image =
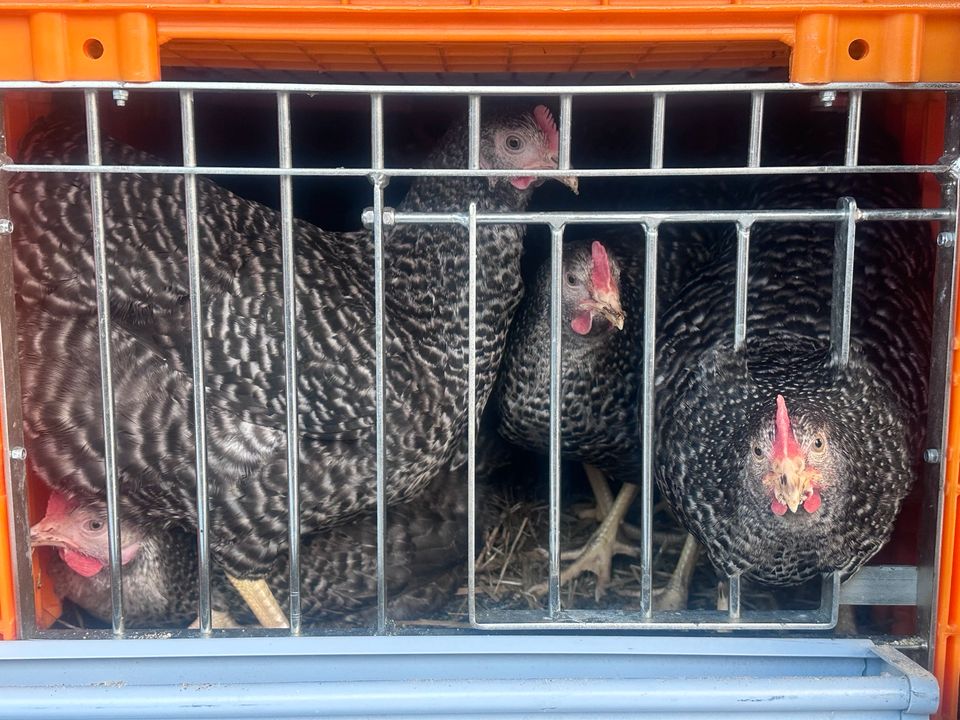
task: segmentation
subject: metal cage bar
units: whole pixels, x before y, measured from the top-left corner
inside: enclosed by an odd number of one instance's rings
[[[550,351],[550,421],[549,444],[549,536],[548,544],[549,564],[548,589],[548,610],[550,619],[555,619],[560,611],[560,532],[562,400],[562,310],[563,244],[564,225],[551,225],[551,292],[550,315],[551,336]]]
[[[106,259],[102,175],[90,175],[90,195],[95,266],[95,276],[101,372],[102,409],[103,413],[105,481],[109,545],[108,552],[111,581],[112,627],[114,635],[122,635],[124,631],[122,564],[121,560],[122,548],[119,514],[119,498],[116,455],[115,411],[112,363],[108,264]],[[97,92],[88,89],[84,94],[89,164],[98,166],[102,160]]]
[[[470,558],[476,555],[477,336],[477,236],[479,225],[518,223],[548,225],[551,234],[550,475],[548,618],[538,611],[505,622],[477,616],[475,566],[468,562],[468,607],[470,624],[481,629],[554,629],[558,628],[707,630],[712,629],[825,629],[834,625],[842,592],[838,575],[825,578],[819,611],[767,613],[741,610],[739,578],[731,578],[727,612],[658,612],[652,607],[652,512],[654,437],[655,322],[658,232],[661,223],[733,223],[737,230],[737,272],[734,339],[739,348],[746,338],[750,234],[755,222],[833,222],[838,225],[831,340],[835,348],[849,347],[849,306],[855,222],[956,222],[956,204],[945,208],[860,210],[849,199],[834,210],[583,212],[488,213],[471,203],[465,212],[421,213],[385,213],[384,189],[392,177],[506,177],[513,171],[480,168],[480,126],[482,97],[540,94],[559,99],[559,136],[558,169],[529,171],[537,179],[569,175],[573,98],[607,93],[652,98],[651,167],[618,169],[585,168],[575,171],[581,178],[834,173],[904,173],[949,172],[956,169],[950,157],[932,164],[859,166],[862,92],[884,92],[901,86],[833,84],[827,87],[850,93],[843,165],[761,167],[765,98],[770,91],[816,92],[822,89],[784,84],[530,88],[274,84],[240,83],[151,83],[134,92],[176,91],[180,93],[185,157],[181,166],[104,165],[100,156],[96,104],[96,89],[117,87],[111,83],[43,84],[43,89],[83,89],[92,118],[91,154],[87,165],[6,164],[4,171],[81,172],[90,175],[95,230],[99,223],[98,302],[101,309],[101,353],[106,352],[104,371],[105,454],[108,469],[108,498],[117,535],[111,537],[111,566],[114,570],[114,631],[123,633],[123,622],[116,481],[110,501],[109,464],[116,462],[111,418],[113,410],[103,229],[102,174],[128,172],[183,175],[186,189],[197,460],[201,633],[211,633],[203,364],[196,175],[246,175],[279,178],[282,228],[290,539],[291,634],[299,632],[298,432],[292,178],[297,177],[368,177],[372,183],[373,209],[369,215],[374,241],[376,371],[377,633],[387,633],[386,534],[386,490],[384,314],[384,227],[389,224],[455,224],[467,228],[469,259],[467,466]],[[562,243],[566,227],[579,224],[642,225],[645,230],[643,413],[641,604],[636,611],[582,611],[563,609],[560,599],[560,486],[562,367],[561,323]],[[193,117],[193,92],[266,92],[276,97],[280,159],[276,167],[197,167]],[[682,94],[738,92],[750,95],[750,137],[745,164],[718,168],[663,168],[667,98]],[[385,168],[383,99],[400,94],[461,95],[468,99],[469,150],[467,168]],[[291,94],[327,92],[370,97],[372,160],[367,168],[293,167],[289,105]],[[930,90],[960,90],[960,85],[930,84],[913,86]],[[949,279],[956,277],[953,250],[949,252]],[[0,88],[42,86],[38,84],[0,83]],[[950,280],[941,278],[937,286],[942,290]]]
[[[382,171],[384,166],[383,121],[383,94],[375,93],[370,95],[371,105],[371,147],[372,165],[375,171],[370,176],[373,188],[373,225],[375,292],[375,341],[376,469],[377,561],[377,629],[378,633],[385,633],[387,624],[386,549],[386,513],[385,428],[384,291],[384,205],[383,190],[388,180]]]
[[[656,303],[659,225],[653,223],[645,225],[644,280],[643,363],[641,393],[641,513],[643,520],[641,550],[641,593],[640,612],[646,618],[652,617],[653,531],[653,494],[655,451],[654,417],[655,405]]]
[[[197,519],[199,602],[199,626],[201,634],[208,635],[212,629],[210,540],[207,456],[205,359],[204,352],[202,294],[197,204],[196,175],[186,175],[184,179],[185,197],[185,224],[186,230],[191,318],[191,351],[194,398],[194,420],[196,451]],[[193,92],[185,89],[180,94],[184,165],[188,167],[196,164],[196,153]]]
[[[838,201],[838,208],[844,211],[846,217],[837,226],[835,236],[834,265],[831,301],[831,326],[830,341],[832,357],[837,366],[844,367],[849,362],[852,306],[853,300],[853,278],[856,235],[857,205],[855,200],[845,196]]]
[[[287,451],[289,545],[289,622],[291,634],[299,634],[301,630],[300,530],[299,447],[299,402],[297,360],[295,252],[293,232],[293,212],[292,179],[288,174],[280,177],[281,205],[281,237],[283,264],[283,309],[285,364]],[[289,93],[277,93],[279,164],[282,169],[292,168],[292,150]]]

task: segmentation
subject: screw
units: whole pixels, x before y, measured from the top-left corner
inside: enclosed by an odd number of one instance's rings
[[[837,99],[837,92],[832,90],[828,90],[819,92],[819,99],[821,103],[824,107],[832,107]]]
[[[941,247],[952,247],[955,241],[955,237],[954,233],[950,232],[942,232],[938,234],[937,241],[937,245]]]
[[[4,218],[0,219],[0,234],[12,234],[14,227],[12,220]]]
[[[113,98],[115,102],[118,107],[125,107],[127,101],[129,97],[129,92],[124,89],[114,89],[113,92]]]
[[[924,451],[923,456],[924,462],[930,464],[934,464],[940,461],[940,453],[937,449],[933,448],[929,448]]]
[[[10,457],[14,460],[20,461],[25,460],[27,453],[25,448],[21,446],[16,446],[10,449]]]

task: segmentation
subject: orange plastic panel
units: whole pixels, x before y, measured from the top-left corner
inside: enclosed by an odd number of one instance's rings
[[[0,3],[0,79],[95,79],[137,81],[159,79],[161,65],[182,66],[368,71],[572,71],[723,67],[790,66],[790,77],[797,82],[856,81],[960,81],[960,4],[954,0],[817,0],[813,3],[784,0],[428,0],[165,0],[154,2],[60,0]]]

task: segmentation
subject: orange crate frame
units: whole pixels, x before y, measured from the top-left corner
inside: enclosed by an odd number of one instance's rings
[[[0,74],[6,80],[113,80],[141,82],[161,79],[161,65],[327,71],[416,72],[615,71],[672,68],[789,66],[790,80],[808,83],[839,81],[935,82],[960,79],[960,4],[955,0],[818,0],[809,3],[786,0],[421,0],[164,0],[153,3],[69,0],[29,2],[0,0]]]

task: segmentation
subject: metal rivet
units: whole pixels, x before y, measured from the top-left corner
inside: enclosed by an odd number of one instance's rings
[[[937,241],[937,245],[941,247],[952,247],[955,241],[955,237],[954,233],[950,232],[942,232],[938,234]]]
[[[0,220],[0,234],[12,234],[14,227],[14,223],[9,219],[4,218]]]
[[[129,97],[129,92],[124,89],[114,89],[113,92],[113,98],[115,102],[118,107],[125,107],[127,101]]]
[[[367,208],[363,210],[361,217],[361,221],[363,226],[368,229],[372,227],[374,220],[374,213],[372,208]]]
[[[25,460],[27,453],[25,448],[21,446],[16,446],[10,449],[10,457],[14,460],[20,461]]]
[[[827,90],[819,92],[819,99],[821,104],[825,107],[832,107],[837,99],[837,92],[832,90]]]
[[[934,464],[940,461],[940,453],[937,449],[933,448],[929,448],[924,451],[923,456],[924,462],[930,464]]]

